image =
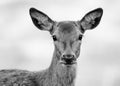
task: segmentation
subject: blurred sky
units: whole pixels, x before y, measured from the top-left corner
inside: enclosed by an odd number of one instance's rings
[[[30,7],[34,7],[42,11],[47,14],[50,18],[57,21],[68,20],[80,20],[84,15],[90,11],[99,7],[102,7],[104,11],[103,16],[100,23],[96,29],[90,31],[86,31],[83,39],[81,48],[81,52],[80,56],[78,60],[78,69],[76,81],[76,86],[120,86],[120,0],[0,0],[0,69],[11,69],[9,68],[26,69],[32,71],[41,70],[47,68],[50,64],[52,58],[54,47],[52,39],[50,36],[49,32],[43,31],[38,30],[33,24],[31,19],[29,15],[29,9]]]

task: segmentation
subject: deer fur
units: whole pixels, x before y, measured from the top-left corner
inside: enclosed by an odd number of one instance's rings
[[[76,70],[77,65],[75,64],[70,65],[60,64],[59,60],[57,59],[62,59],[63,57],[61,53],[62,52],[57,49],[56,44],[55,49],[53,55],[52,61],[50,66],[45,70],[39,71],[35,71],[31,72],[26,70],[20,70],[16,69],[12,70],[13,69],[7,70],[8,69],[2,70],[0,72],[0,86],[75,86]],[[74,22],[71,23],[70,21],[66,23],[67,22],[59,22],[63,24],[61,24],[61,28],[65,27],[61,32],[65,32],[64,34],[70,34],[70,35],[74,34],[72,33],[74,29],[72,28],[76,27],[81,32],[78,34],[83,34],[85,30],[92,29],[96,27],[98,25],[102,15],[102,11],[103,12],[101,8],[99,8],[92,11],[87,14],[86,15],[82,20],[76,23]],[[55,33],[56,26],[52,26],[52,23],[48,23],[52,21],[47,15],[33,8],[30,9],[30,14],[34,24],[35,24],[35,26],[42,30],[45,30],[50,31],[51,34]],[[81,40],[81,38],[79,38],[80,42],[77,43],[79,44],[74,45],[75,47],[74,51],[75,49],[77,53],[74,58],[73,56],[72,58],[77,59],[79,55],[80,51],[79,46],[80,48]],[[66,54],[69,50],[70,48],[64,53]],[[67,48],[69,45],[64,46]],[[64,29],[66,28],[68,29],[65,30]],[[69,38],[68,36],[65,37]],[[77,29],[76,33],[78,31]],[[67,31],[67,33],[66,33],[65,31]],[[70,28],[69,30],[68,27]],[[69,33],[71,32],[72,34]],[[78,45],[77,47],[75,46]],[[69,53],[71,54],[70,51]],[[68,38],[67,40],[69,40]]]

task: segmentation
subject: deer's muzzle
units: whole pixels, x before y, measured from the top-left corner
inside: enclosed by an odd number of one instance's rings
[[[77,64],[76,63],[76,59],[74,55],[68,54],[67,55],[63,55],[61,59],[62,62],[60,63],[67,65]]]

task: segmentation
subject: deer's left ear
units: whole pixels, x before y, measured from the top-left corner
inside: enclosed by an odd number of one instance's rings
[[[99,23],[101,19],[103,12],[102,8],[98,8],[96,9],[92,11],[91,11],[84,16],[80,22],[79,20],[80,26],[81,24],[82,29],[87,30],[95,28]]]
[[[52,28],[53,22],[47,15],[40,11],[34,8],[30,8],[29,12],[31,17],[34,24],[38,29],[43,30],[50,31]]]

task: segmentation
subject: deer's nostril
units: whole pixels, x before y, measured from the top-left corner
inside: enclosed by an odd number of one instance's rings
[[[75,56],[70,54],[66,54],[68,55],[63,55],[63,58],[68,58],[66,59],[75,58]]]

